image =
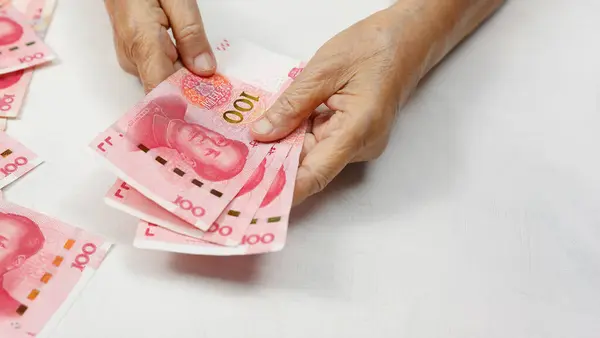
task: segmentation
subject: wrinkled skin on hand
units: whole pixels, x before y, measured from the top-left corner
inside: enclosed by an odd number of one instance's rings
[[[198,75],[207,76],[214,74],[216,67],[214,55],[207,40],[198,6],[195,0],[106,0],[105,4],[112,23],[115,48],[120,65],[127,72],[140,77],[146,91],[150,91],[183,65]],[[176,44],[173,43],[168,33],[168,29],[172,29]]]
[[[252,135],[259,141],[273,141],[286,136],[308,117],[312,120],[312,128],[306,137],[295,187],[294,203],[298,204],[308,197],[324,189],[331,180],[349,163],[373,160],[380,156],[386,148],[396,111],[407,99],[423,76],[452,48],[497,8],[503,0],[403,0],[387,9],[376,13],[341,32],[323,45],[292,84],[266,113],[264,117],[253,125]],[[314,112],[322,103],[330,112]]]

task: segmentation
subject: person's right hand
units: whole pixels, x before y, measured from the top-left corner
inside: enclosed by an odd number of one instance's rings
[[[216,62],[212,51],[206,37],[201,16],[197,5],[196,0],[105,0],[105,4],[109,14],[113,28],[115,46],[119,63],[124,70],[139,77],[147,93],[177,70],[181,61],[190,71],[202,76],[209,76],[215,73]],[[168,33],[170,27],[177,44],[173,43]]]

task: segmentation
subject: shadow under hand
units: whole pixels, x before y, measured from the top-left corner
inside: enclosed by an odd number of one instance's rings
[[[321,209],[328,207],[326,201],[333,200],[344,202],[348,192],[354,189],[363,182],[369,164],[365,162],[353,163],[348,165],[323,191],[316,195],[310,197],[301,204],[293,208],[290,217],[290,227],[314,213],[318,213]]]

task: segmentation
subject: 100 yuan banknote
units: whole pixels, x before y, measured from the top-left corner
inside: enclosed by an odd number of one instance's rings
[[[306,122],[286,138],[287,142],[274,145],[285,157],[272,156],[270,152],[263,161],[265,169],[261,169],[264,174],[257,171],[250,178],[209,229],[202,239],[210,242],[228,246],[237,246],[242,242],[248,228],[252,224],[257,221],[254,217],[259,208],[266,206],[283,194],[289,173],[285,173],[284,162],[293,159],[294,152],[302,148],[307,126]]]
[[[44,162],[39,156],[17,141],[5,133],[0,130],[0,189],[10,184],[22,176],[26,174]]]
[[[0,75],[0,117],[16,117],[19,113],[23,104],[35,68],[29,68],[16,71],[11,73]],[[15,0],[12,5],[23,14],[32,26],[38,36],[43,38],[49,26],[56,4],[56,0]]]
[[[302,147],[301,145],[293,148],[286,159],[282,170],[285,174],[283,191],[273,198],[267,195],[259,209],[254,216],[252,223],[247,229],[238,246],[232,247],[216,245],[202,240],[182,235],[143,221],[139,223],[134,242],[134,246],[139,248],[200,255],[227,256],[257,254],[281,251],[285,245],[290,211],[292,206],[295,183],[299,162],[299,158]]]
[[[30,25],[26,17],[11,5],[7,5],[0,8],[0,74],[5,74],[32,67],[48,62],[54,59],[55,55],[52,51],[41,39]]]
[[[0,200],[0,338],[20,338],[38,336],[49,333],[65,313],[79,292],[98,268],[112,245],[102,238],[31,210]]]
[[[155,224],[180,234],[200,239],[207,233],[195,227],[161,207],[151,200],[147,198],[125,182],[118,179],[107,192],[104,199],[107,205],[150,223]]]
[[[283,153],[295,146],[301,146],[306,128],[306,122],[282,142],[274,145],[265,158],[236,196],[206,232],[198,229],[172,214],[149,199],[122,180],[118,180],[109,190],[105,197],[105,201],[108,205],[148,222],[178,233],[220,245],[235,246],[240,242],[253,217],[260,205],[274,198],[282,191],[285,180],[282,164],[285,159],[274,155],[276,148]],[[265,195],[270,197],[265,199]]]
[[[213,223],[258,167],[273,146],[252,140],[249,130],[251,123],[262,115],[299,72],[299,62],[268,51],[244,41],[224,41],[215,49],[219,67],[215,76],[205,78],[194,75],[185,69],[181,69],[152,91],[144,100],[107,130],[99,135],[90,146],[107,161],[108,166],[120,178],[162,207],[202,230],[208,230]],[[284,153],[275,152],[274,156],[286,157]]]

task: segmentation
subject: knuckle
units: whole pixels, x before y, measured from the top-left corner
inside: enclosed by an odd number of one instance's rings
[[[146,59],[149,55],[150,51],[148,41],[146,35],[140,32],[135,32],[130,38],[127,50],[127,55],[130,59],[135,60],[142,60]]]
[[[130,61],[128,60],[123,56],[119,54],[117,54],[117,59],[119,64],[121,68],[122,69],[126,72],[133,75],[137,75],[137,70],[132,65]]]
[[[313,186],[311,190],[311,194],[314,194],[323,191],[328,184],[330,180],[326,176],[321,173],[317,172],[313,172]]]
[[[304,197],[316,194],[323,190],[328,184],[330,180],[326,174],[328,168],[321,168],[321,170],[317,170],[309,165],[303,165],[299,168],[296,187],[296,191],[298,195],[302,195]]]
[[[186,45],[193,44],[197,44],[204,36],[204,31],[203,26],[199,23],[191,23],[186,25],[178,31],[177,36],[178,43]]]
[[[379,158],[383,155],[387,147],[389,140],[389,134],[386,134],[374,140],[370,141],[364,142],[362,147],[355,157],[354,162],[360,162],[377,160]]]
[[[127,55],[126,50],[123,41],[115,37],[114,42],[117,60],[121,68],[128,73],[133,75],[137,75],[137,71],[134,65],[131,61]]]
[[[294,119],[300,112],[300,105],[294,96],[286,95],[282,95],[278,101],[278,105],[276,110],[271,110],[271,116],[268,117],[273,123],[277,123],[279,124],[286,123],[290,120]]]

